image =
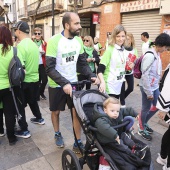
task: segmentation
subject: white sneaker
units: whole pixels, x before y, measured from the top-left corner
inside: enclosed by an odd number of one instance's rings
[[[0,137],[6,136],[5,135],[5,133],[0,133]]]
[[[165,170],[170,170],[170,167],[167,168],[167,166],[165,164],[162,169]]]
[[[121,108],[126,108],[126,105],[121,105]]]
[[[156,160],[157,162],[158,163],[162,165],[166,165],[167,163],[167,158],[165,159],[161,158],[160,153],[158,153],[158,156]]]

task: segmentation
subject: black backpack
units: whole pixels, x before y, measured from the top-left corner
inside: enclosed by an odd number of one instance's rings
[[[25,76],[25,72],[22,65],[20,60],[17,56],[17,51],[16,47],[13,47],[14,55],[10,62],[8,69],[8,75],[11,88],[13,86],[20,86],[21,84],[24,80]]]

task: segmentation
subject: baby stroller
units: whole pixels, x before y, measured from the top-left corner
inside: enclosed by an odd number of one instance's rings
[[[121,169],[117,166],[115,162],[103,148],[101,144],[98,141],[95,136],[95,133],[97,130],[93,125],[92,115],[94,106],[95,103],[99,102],[103,102],[108,96],[102,93],[101,93],[96,89],[92,89],[90,90],[82,91],[77,91],[73,92],[73,101],[75,108],[76,109],[78,118],[86,138],[86,142],[84,151],[80,147],[79,149],[82,155],[80,158],[77,158],[76,154],[72,151],[68,149],[64,150],[62,154],[62,166],[63,170],[81,170],[83,169],[83,165],[87,164],[90,170],[98,170],[99,166],[99,159],[101,155],[102,155],[109,164],[112,170],[117,170]],[[81,85],[86,83],[86,81],[83,81],[73,84],[77,87],[75,88],[79,90],[81,89]],[[113,128],[120,128],[127,125],[130,122],[125,122]],[[144,168],[140,170],[151,170],[153,168],[147,167]],[[150,151],[148,151],[149,156],[151,157],[150,155]],[[139,170],[138,168],[137,168],[133,170]]]

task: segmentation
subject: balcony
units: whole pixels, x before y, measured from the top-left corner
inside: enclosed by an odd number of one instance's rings
[[[21,8],[19,9],[19,13],[18,18],[21,19],[27,19],[28,15],[27,17],[27,12],[24,6],[23,8]]]
[[[48,3],[41,3],[41,5],[38,10],[37,13],[38,14],[48,13],[48,12],[52,11],[52,3],[50,2]],[[28,16],[31,16],[35,14],[36,9],[38,5],[38,1],[35,2],[27,6],[28,12]],[[57,2],[59,3],[55,3],[54,6],[54,10],[59,11],[63,10],[63,2]]]

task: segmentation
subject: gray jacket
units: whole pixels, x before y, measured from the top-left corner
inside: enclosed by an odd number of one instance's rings
[[[145,92],[147,96],[152,96],[154,91],[159,88],[159,83],[161,75],[162,69],[162,65],[161,61],[160,56],[154,49],[155,48],[152,48],[148,50],[151,51],[155,54],[154,55],[151,53],[147,53],[144,57],[142,61],[141,66],[142,76],[140,80],[139,85],[143,87],[144,91]]]

